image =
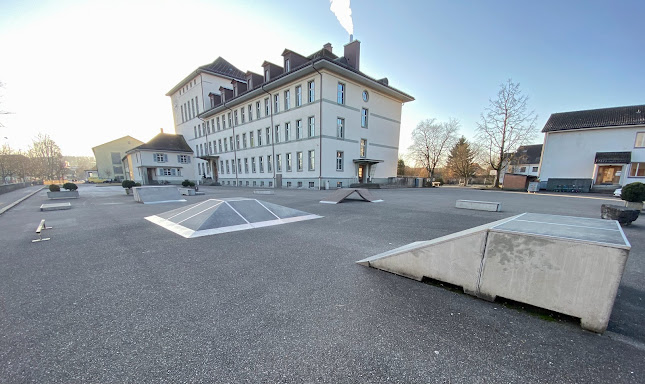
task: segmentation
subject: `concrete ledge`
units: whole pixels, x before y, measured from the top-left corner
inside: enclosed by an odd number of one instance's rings
[[[179,188],[175,186],[144,186],[140,187],[133,187],[134,199],[137,202],[148,204],[160,203],[179,202],[184,202],[186,201],[179,192]]]
[[[49,199],[64,199],[79,198],[79,194],[78,191],[59,191],[55,192],[49,191],[48,190],[47,195]]]
[[[42,204],[40,207],[40,211],[47,211],[66,210],[71,209],[71,203],[67,202],[68,203],[62,203]]]
[[[181,195],[190,196],[195,196],[195,189],[191,188],[178,188]]]
[[[497,202],[476,201],[470,200],[457,200],[456,204],[456,208],[466,209],[487,211],[496,212],[501,212],[501,203]]]
[[[254,190],[253,192],[254,194],[269,195],[273,195],[274,193],[274,191],[272,190]]]

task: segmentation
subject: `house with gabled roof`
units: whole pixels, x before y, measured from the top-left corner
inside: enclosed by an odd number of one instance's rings
[[[186,179],[195,180],[193,152],[182,135],[164,133],[162,129],[156,136],[147,142],[128,151],[122,160],[128,179],[145,185],[168,184],[179,184]]]
[[[263,60],[260,73],[241,71],[219,57],[211,66],[201,66],[166,93],[172,100],[176,132],[184,136],[196,155],[196,173],[224,185],[243,186],[310,188],[345,187],[357,183],[379,183],[396,176],[402,105],[415,99],[411,96],[391,86],[387,78],[376,79],[360,71],[360,41],[354,40],[345,45],[342,57],[333,53],[333,47],[328,43],[308,57],[286,48],[282,53],[282,65]]]
[[[525,175],[529,178],[537,178],[539,174],[539,168],[541,157],[541,155],[543,144],[536,144],[534,145],[524,145],[519,147],[515,153],[508,157],[510,160],[504,164],[500,177],[500,183],[503,183],[505,174]]]
[[[112,179],[117,181],[121,181],[125,178],[127,174],[123,169],[121,160],[127,151],[139,145],[143,144],[143,142],[133,137],[128,135],[96,146],[92,148],[96,162],[96,174],[92,177],[98,177],[104,179]]]
[[[570,184],[571,180],[578,183],[585,182],[590,184],[593,191],[611,191],[620,186],[636,181],[645,182],[645,105],[629,106],[577,111],[552,114],[542,131],[545,135],[540,168],[540,181],[552,186]]]

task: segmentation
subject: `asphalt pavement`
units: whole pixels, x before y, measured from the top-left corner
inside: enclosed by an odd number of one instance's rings
[[[47,200],[44,189],[0,216],[0,383],[410,383],[641,383],[645,375],[645,333],[642,324],[645,313],[645,218],[624,229],[632,248],[608,328],[603,336],[583,330],[574,319],[553,319],[498,302],[492,303],[455,291],[357,265],[356,261],[414,241],[427,240],[524,212],[530,212],[599,218],[601,203],[619,203],[618,199],[594,195],[546,195],[452,188],[377,190],[372,193],[383,203],[349,201],[336,205],[318,203],[330,191],[276,190],[274,195],[254,195],[250,188],[202,187],[207,195],[188,197],[188,203],[138,204],[118,186],[79,185],[80,198],[71,200],[72,210],[40,212],[38,207]],[[221,197],[249,197],[324,216],[320,219],[190,239],[183,238],[144,219],[188,204]],[[454,208],[455,199],[501,201],[503,212],[468,211]],[[36,227],[42,218],[53,228],[45,231],[50,241],[34,243]]]

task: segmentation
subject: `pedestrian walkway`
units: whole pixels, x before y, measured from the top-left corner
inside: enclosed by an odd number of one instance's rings
[[[41,185],[37,185],[35,186],[28,187],[5,193],[0,195],[0,214],[1,214],[13,207],[23,200],[42,189],[44,187]]]

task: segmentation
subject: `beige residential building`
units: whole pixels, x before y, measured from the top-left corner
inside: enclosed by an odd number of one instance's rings
[[[127,151],[144,143],[141,141],[130,136],[124,136],[124,137],[96,146],[92,148],[96,161],[96,165],[98,173],[98,177],[107,179],[124,180],[126,174],[122,165],[122,159]]]
[[[354,183],[379,183],[396,176],[402,104],[415,99],[405,93],[390,86],[387,78],[377,80],[360,71],[360,43],[357,39],[344,46],[344,56],[334,55],[331,44],[306,57],[288,49],[284,50],[282,66],[264,61],[261,73],[243,72],[221,58],[208,65],[200,67],[166,94],[172,99],[176,132],[184,135],[196,154],[197,174],[231,186],[297,187],[306,188],[346,187]]]

